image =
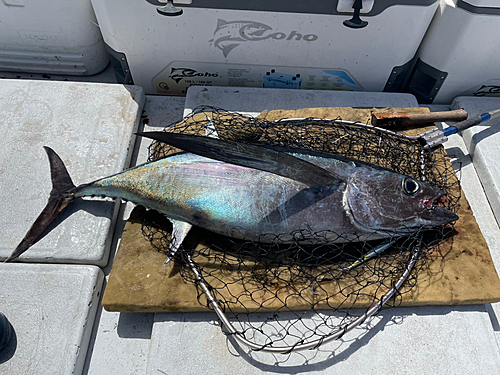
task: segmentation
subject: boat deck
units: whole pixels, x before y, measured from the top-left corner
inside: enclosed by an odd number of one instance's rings
[[[77,245],[98,232],[107,234],[97,255],[85,250],[77,260],[62,251],[47,260],[42,248],[35,250],[33,258],[13,264],[0,264],[0,309],[11,321],[16,331],[17,346],[10,359],[0,356],[0,374],[50,373],[116,374],[259,374],[263,373],[380,374],[489,374],[500,373],[500,304],[457,306],[435,306],[384,309],[376,316],[338,341],[326,344],[315,350],[286,355],[251,352],[222,333],[215,313],[117,313],[104,311],[100,302],[125,223],[133,205],[127,202],[96,216],[106,224],[92,223],[77,227],[77,221],[69,222],[65,228],[73,242],[70,247],[79,252]],[[32,99],[28,102],[20,91],[18,98],[0,99],[0,112],[4,118],[0,129],[8,130],[6,151],[0,152],[0,172],[7,177],[6,167],[26,162],[15,152],[25,151],[24,157],[38,154],[42,141],[53,140],[53,144],[61,147],[68,158],[88,158],[84,171],[74,177],[79,183],[86,182],[86,174],[96,173],[91,158],[118,172],[121,164],[138,164],[146,160],[148,140],[136,139],[134,147],[126,148],[134,129],[158,130],[186,115],[198,105],[209,105],[253,115],[265,110],[316,107],[417,107],[417,100],[410,94],[200,87],[189,89],[187,97],[145,96],[142,103],[139,89],[129,102],[119,98],[109,103],[110,93],[123,88],[116,84],[110,68],[95,77],[44,77],[35,75],[0,73],[0,85],[24,86]],[[485,127],[451,137],[444,146],[462,161],[461,179],[463,189],[491,252],[497,271],[500,266],[500,231],[495,216],[495,195],[499,194],[495,171],[500,149],[496,132]],[[47,162],[42,155],[39,168],[36,160],[28,177],[11,177],[0,182],[4,198],[0,212],[5,217],[16,217],[11,211],[19,207],[24,212],[20,220],[28,227],[33,219],[29,202],[45,201],[46,196],[36,191],[25,191],[24,186],[32,180],[47,190],[48,168],[41,166]],[[90,89],[89,97],[65,96],[60,104],[44,101],[42,90],[33,93],[33,87],[55,85],[67,79],[76,84],[80,81],[102,83]],[[26,147],[16,143],[29,137],[27,113],[48,112],[52,113],[47,126],[56,126],[54,132],[43,132]],[[464,107],[471,116],[500,106],[499,99],[471,103],[470,98],[460,98],[450,105],[428,106],[433,111]],[[114,118],[125,130],[116,134],[106,134],[102,139],[114,139],[116,144],[93,150],[89,140],[94,138],[99,128],[112,124]],[[0,251],[7,251],[19,237],[17,233],[8,240],[1,236]],[[79,134],[58,125],[72,122],[81,127]],[[54,246],[64,248],[64,232],[54,239]],[[126,110],[113,118],[113,105]],[[76,161],[67,166],[71,173],[80,166]],[[116,157],[110,163],[110,147]],[[22,125],[14,120],[20,118],[26,120]],[[94,90],[105,90],[94,96]],[[16,202],[27,194],[24,202]],[[487,127],[500,123],[491,121]]]

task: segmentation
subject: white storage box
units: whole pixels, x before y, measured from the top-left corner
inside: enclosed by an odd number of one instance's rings
[[[0,71],[7,71],[69,75],[90,75],[95,74],[103,70],[109,62],[100,31],[96,23],[90,0],[1,0],[0,5]]]
[[[436,103],[449,104],[456,96],[485,96],[500,95],[500,0],[441,0],[440,6],[422,43],[417,55],[418,59],[409,82],[407,91],[415,95],[421,103]]]
[[[213,86],[264,87],[303,89],[324,89],[382,91],[396,91],[421,41],[438,5],[438,0],[415,0],[361,1],[360,23],[353,25],[346,21],[353,19],[353,0],[286,1],[282,0],[253,1],[215,0],[190,0],[174,1],[174,5],[184,12],[180,15],[168,16],[160,14],[156,9],[166,4],[153,0],[91,0],[105,41],[114,53],[114,65],[123,83],[141,85],[147,94],[185,94],[188,87],[198,85]]]

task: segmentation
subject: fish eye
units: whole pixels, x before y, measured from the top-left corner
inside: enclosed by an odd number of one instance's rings
[[[410,195],[408,196],[413,196],[420,190],[420,186],[418,182],[416,180],[409,178],[405,178],[403,182],[403,186],[405,194]]]

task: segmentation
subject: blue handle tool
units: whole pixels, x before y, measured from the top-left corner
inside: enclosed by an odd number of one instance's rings
[[[487,121],[496,117],[500,116],[500,108],[492,111],[481,114],[458,123],[443,130],[436,128],[430,130],[420,134],[417,137],[423,141],[425,148],[433,148],[445,142],[449,138],[447,137],[451,135]]]

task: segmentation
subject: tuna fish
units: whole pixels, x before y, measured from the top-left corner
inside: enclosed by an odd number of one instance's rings
[[[167,262],[179,247],[192,226],[198,226],[219,234],[239,239],[259,240],[265,242],[279,241],[286,244],[295,241],[312,242],[320,238],[332,243],[373,240],[407,235],[423,228],[438,226],[458,220],[458,215],[434,204],[445,193],[421,181],[372,165],[332,155],[326,155],[304,150],[259,146],[212,138],[160,132],[138,134],[181,148],[190,153],[182,153],[152,162],[76,187],[73,183],[61,159],[52,149],[45,147],[50,162],[53,187],[47,205],[8,260],[14,260],[45,235],[49,226],[75,198],[90,196],[99,196],[123,199],[163,213],[173,224],[173,239]]]

